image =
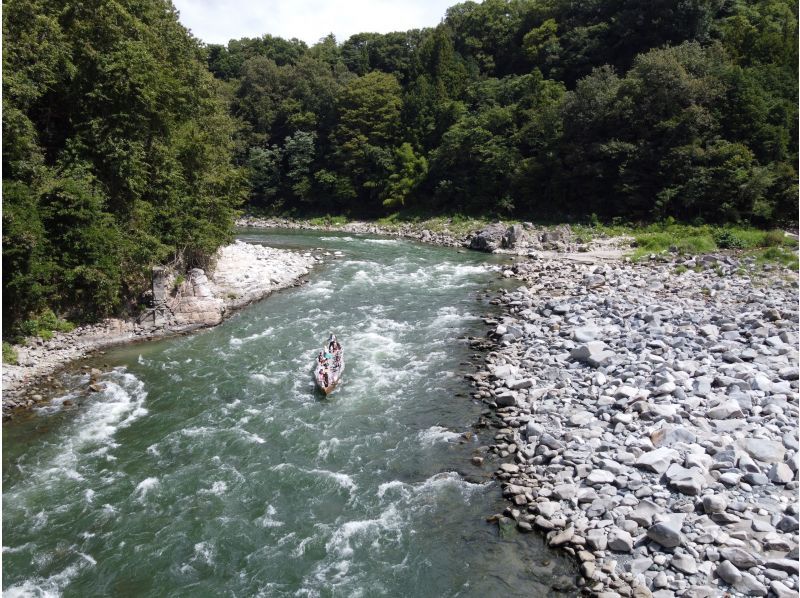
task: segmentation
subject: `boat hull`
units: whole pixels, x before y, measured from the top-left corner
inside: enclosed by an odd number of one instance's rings
[[[313,376],[317,388],[327,396],[333,392],[340,382],[345,366],[343,355],[340,361],[340,365],[337,370],[333,370],[329,380],[329,384],[326,386],[322,378],[319,374],[318,364],[314,362]]]

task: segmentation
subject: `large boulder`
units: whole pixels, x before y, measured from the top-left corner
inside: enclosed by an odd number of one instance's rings
[[[519,224],[514,224],[506,230],[502,238],[502,247],[512,249],[519,245],[526,244],[528,240],[528,236],[523,226]]]
[[[492,252],[502,246],[507,227],[501,223],[497,222],[489,225],[475,234],[470,241],[469,248],[476,250],[488,252]]]

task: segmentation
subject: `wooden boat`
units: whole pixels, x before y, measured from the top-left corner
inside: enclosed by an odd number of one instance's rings
[[[327,368],[319,364],[315,357],[313,373],[315,382],[318,388],[327,396],[334,390],[340,381],[344,370],[345,365],[343,353],[343,349],[340,349],[337,353],[327,359]],[[324,375],[326,368],[328,373],[327,382]]]

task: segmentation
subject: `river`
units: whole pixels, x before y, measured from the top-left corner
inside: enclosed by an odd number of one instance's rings
[[[478,448],[491,442],[491,432],[467,437],[482,411],[463,378],[472,351],[463,336],[485,334],[480,316],[489,309],[480,294],[497,281],[484,256],[395,239],[326,233],[247,230],[239,238],[281,247],[342,251],[345,256],[317,268],[304,286],[286,290],[243,310],[218,327],[185,337],[120,347],[90,363],[102,367],[105,391],[86,396],[87,376],[77,369],[63,375],[67,390],[25,418],[3,427],[3,596],[352,596],[553,596],[552,583],[574,575],[574,565],[546,548],[536,534],[501,533],[484,519],[507,506],[491,477],[492,459],[479,469],[469,463]],[[315,350],[331,330],[343,341],[347,364],[343,384],[326,400],[315,392],[310,371]]]

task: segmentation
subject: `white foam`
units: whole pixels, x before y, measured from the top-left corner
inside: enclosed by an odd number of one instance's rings
[[[194,544],[194,550],[195,552],[192,561],[200,561],[212,566],[214,559],[214,545],[206,541]]]
[[[365,242],[370,243],[382,245],[394,245],[399,243],[399,240],[385,239],[364,239]]]
[[[250,442],[260,444],[264,444],[266,441],[262,438],[256,434],[243,430],[239,430],[240,434],[247,440]]]
[[[439,442],[448,442],[456,439],[460,437],[460,434],[451,431],[441,426],[432,426],[426,430],[419,432],[417,436],[418,440],[423,444],[428,446],[432,446]]]
[[[158,487],[160,483],[157,477],[148,477],[137,485],[134,491],[140,501],[143,501],[149,492]]]
[[[355,241],[356,239],[352,237],[348,236],[338,237],[333,237],[330,236],[326,237],[320,237],[320,240],[330,242],[342,241],[349,242]]]
[[[61,595],[62,591],[70,581],[78,575],[81,568],[77,563],[68,566],[60,572],[44,579],[37,578],[26,580],[21,584],[13,586],[9,588],[4,588],[3,593],[3,598],[57,598]]]
[[[255,523],[265,528],[280,527],[284,525],[284,522],[278,520],[273,517],[277,514],[277,510],[271,505],[268,505],[265,514],[255,520]]]
[[[261,332],[250,335],[246,337],[240,338],[231,338],[228,343],[232,346],[240,346],[245,343],[272,335],[274,332],[274,327],[269,327]]]
[[[221,496],[227,491],[227,486],[226,482],[222,481],[214,481],[210,489],[201,489],[199,493]]]

